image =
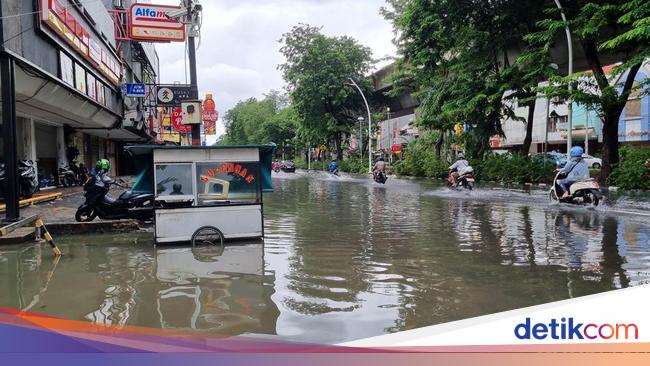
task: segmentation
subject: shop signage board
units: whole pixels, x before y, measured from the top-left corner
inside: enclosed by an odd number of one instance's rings
[[[168,15],[170,12],[180,10],[180,7],[176,6],[158,5],[142,3],[133,3],[130,8],[130,37],[134,40],[153,42],[184,42],[186,37],[186,31],[182,19],[169,19]]]
[[[180,105],[184,101],[191,100],[191,86],[186,84],[171,84],[169,85],[158,85],[156,92],[157,105],[162,106],[173,106]]]
[[[71,49],[95,66],[97,70],[115,85],[119,85],[122,74],[122,64],[118,57],[103,44],[96,35],[92,34],[81,21],[74,8],[65,6],[63,2],[59,0],[45,0],[40,1],[41,11],[41,22],[53,31],[64,41],[71,47]]]
[[[74,87],[74,64],[71,58],[61,51],[59,53],[60,66],[61,78],[64,82],[70,86]]]

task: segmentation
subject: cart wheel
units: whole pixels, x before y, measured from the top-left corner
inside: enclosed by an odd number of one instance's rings
[[[217,245],[224,246],[224,239],[223,235],[221,231],[214,227],[209,226],[205,226],[198,229],[192,236],[191,241],[193,246],[204,246]]]

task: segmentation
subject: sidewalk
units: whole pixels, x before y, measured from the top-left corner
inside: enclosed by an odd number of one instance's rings
[[[59,192],[63,193],[60,199],[55,200],[21,208],[20,213],[20,217],[28,217],[34,215],[40,215],[48,229],[53,234],[74,234],[104,232],[119,232],[139,230],[141,226],[136,220],[101,220],[97,217],[94,221],[87,223],[80,223],[76,222],[75,217],[76,210],[85,200],[82,187],[67,187],[65,188],[56,188],[46,191],[51,193]],[[119,187],[113,187],[108,195],[116,198],[125,190]]]

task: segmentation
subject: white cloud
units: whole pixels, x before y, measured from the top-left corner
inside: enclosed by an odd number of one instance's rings
[[[299,23],[305,23],[315,26],[322,26],[325,34],[334,36],[349,35],[372,49],[375,58],[395,55],[395,49],[392,43],[391,25],[379,15],[379,7],[385,4],[383,0],[361,0],[357,1],[335,0],[206,0],[201,2],[203,9],[202,39],[197,54],[199,90],[201,95],[212,91],[221,116],[239,101],[252,97],[260,97],[271,89],[281,90],[285,85],[277,65],[283,62],[278,41],[283,34]],[[184,62],[185,44],[157,44],[160,61],[161,82],[185,82]],[[161,4],[178,4],[179,0],[156,0]],[[220,122],[217,127],[219,135],[224,132],[224,127]]]

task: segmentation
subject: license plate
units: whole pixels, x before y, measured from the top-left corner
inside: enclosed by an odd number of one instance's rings
[[[475,181],[474,178],[467,178],[467,180],[466,178],[467,182],[474,182]]]

